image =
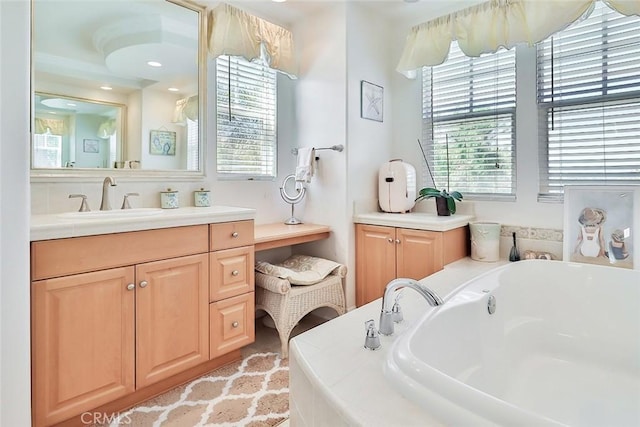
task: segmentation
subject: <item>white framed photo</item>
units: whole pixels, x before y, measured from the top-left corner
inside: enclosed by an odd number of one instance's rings
[[[604,265],[633,269],[640,269],[640,234],[637,229],[640,225],[640,186],[564,186],[564,224],[563,257],[565,261]]]
[[[361,82],[361,117],[367,119],[382,122],[383,120],[383,95],[384,91],[383,87],[374,84],[363,80]]]

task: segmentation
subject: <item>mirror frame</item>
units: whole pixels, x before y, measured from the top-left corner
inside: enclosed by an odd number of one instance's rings
[[[36,182],[97,181],[103,179],[107,175],[134,181],[165,181],[169,178],[175,181],[201,181],[206,175],[207,152],[205,141],[206,137],[207,59],[207,18],[206,7],[189,0],[163,0],[194,11],[198,13],[198,109],[199,165],[199,170],[195,171],[165,169],[167,170],[150,169],[82,168],[46,168],[36,169],[32,168],[32,162],[30,153],[30,182]],[[31,86],[30,95],[30,137],[28,142],[32,154],[33,134],[35,127],[34,57],[33,37],[34,25],[34,0],[32,0],[30,6],[31,29],[30,52],[31,59],[30,82]],[[132,141],[125,141],[126,145]]]

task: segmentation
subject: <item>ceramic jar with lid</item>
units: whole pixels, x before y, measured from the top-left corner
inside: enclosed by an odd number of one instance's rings
[[[194,206],[199,207],[209,207],[210,205],[210,191],[208,190],[204,190],[204,188],[202,188],[199,190],[194,191]]]
[[[167,191],[160,192],[161,200],[161,208],[166,209],[174,209],[179,207],[178,191],[169,189],[168,187]]]

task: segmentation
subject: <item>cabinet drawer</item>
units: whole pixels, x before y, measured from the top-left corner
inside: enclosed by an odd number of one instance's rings
[[[254,291],[254,250],[253,246],[248,246],[239,248],[223,250],[210,253],[210,270],[209,285],[210,301],[216,301]]]
[[[207,252],[208,247],[207,225],[190,226],[80,237],[34,242],[31,246],[31,262],[32,280],[36,280],[125,266],[145,262]]]
[[[210,304],[210,358],[213,359],[229,352],[240,348],[251,343],[255,340],[254,307],[254,291],[246,294],[230,298]]]
[[[251,219],[247,221],[241,221],[221,223],[214,224],[210,224],[210,250],[213,251],[224,249],[253,245],[254,241],[254,223]]]

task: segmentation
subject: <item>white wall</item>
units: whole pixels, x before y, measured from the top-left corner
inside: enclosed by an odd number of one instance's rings
[[[29,1],[0,1],[0,102],[0,285],[0,426],[30,426],[30,358],[29,343],[30,339],[29,302],[29,246],[28,241],[29,219],[29,120]]]
[[[331,3],[330,7],[325,7],[295,25],[293,29],[300,58],[300,70],[296,98],[296,118],[299,147],[327,147],[340,144],[345,145],[345,152],[326,150],[315,153],[320,157],[315,175],[309,185],[306,198],[300,207],[300,215],[304,221],[329,225],[334,233],[325,241],[304,245],[296,251],[327,258],[343,263],[348,263],[348,247],[349,223],[346,191],[347,185],[346,160],[350,149],[346,128],[347,106],[346,98],[347,90],[346,69],[347,65],[346,42],[346,5],[342,3]]]
[[[378,170],[381,164],[391,159],[393,142],[392,125],[396,118],[393,106],[394,95],[391,83],[391,72],[388,59],[390,50],[389,37],[390,30],[389,23],[366,7],[357,3],[348,3],[347,8],[347,77],[348,81],[347,102],[348,155],[347,160],[347,202],[345,218],[347,224],[349,263],[352,267],[347,282],[347,295],[348,307],[355,307],[355,229],[351,219],[354,213],[354,204],[376,210],[376,205],[369,202],[377,200],[378,185],[377,180]],[[368,120],[360,117],[361,80],[367,81],[384,87],[383,122]]]

